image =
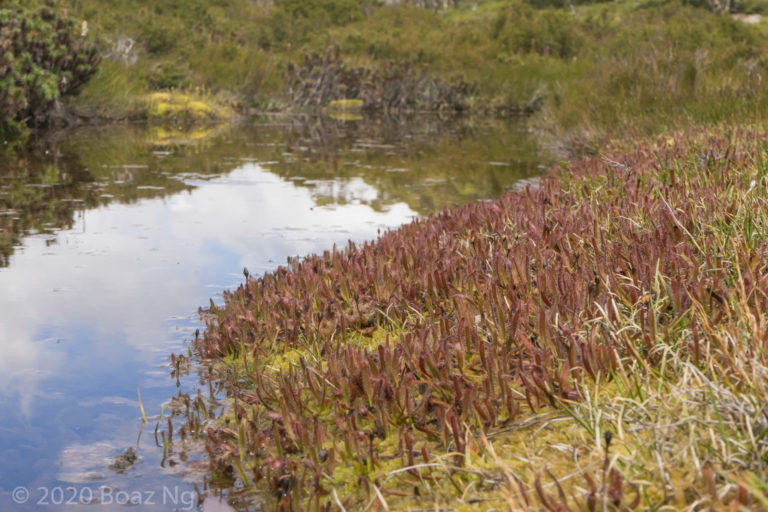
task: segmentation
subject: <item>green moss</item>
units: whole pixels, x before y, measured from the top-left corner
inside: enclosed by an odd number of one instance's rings
[[[345,99],[343,100],[335,100],[328,103],[327,108],[333,110],[357,110],[363,107],[363,101],[359,99]]]
[[[224,120],[232,118],[233,113],[230,108],[216,103],[212,98],[207,98],[198,94],[189,94],[173,91],[175,92],[161,92],[148,95],[147,100],[147,117],[151,120],[171,120],[182,123],[213,120]]]

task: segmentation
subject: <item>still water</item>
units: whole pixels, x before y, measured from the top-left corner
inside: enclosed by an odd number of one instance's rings
[[[207,492],[205,456],[192,450],[166,458],[156,427],[164,429],[170,413],[169,400],[180,391],[195,394],[201,381],[193,376],[177,379],[168,360],[171,353],[183,353],[200,325],[197,309],[243,281],[243,267],[256,275],[274,269],[291,257],[377,237],[377,233],[446,206],[495,197],[534,178],[546,160],[521,124],[473,120],[443,121],[435,118],[343,120],[311,117],[271,117],[236,126],[220,126],[190,130],[144,126],[113,126],[81,129],[40,142],[29,153],[0,157],[0,506],[1,511],[82,509],[121,510],[130,503],[144,510],[199,510]],[[119,466],[128,447],[136,451],[136,462]],[[142,404],[148,420],[142,427]]]

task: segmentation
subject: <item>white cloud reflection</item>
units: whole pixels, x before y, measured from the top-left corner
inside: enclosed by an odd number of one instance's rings
[[[199,188],[163,199],[144,200],[132,205],[114,204],[80,214],[73,229],[58,233],[57,243],[48,246],[42,238],[28,238],[14,256],[9,267],[0,270],[0,398],[23,416],[33,413],[36,395],[54,393],[61,386],[91,379],[89,386],[99,388],[99,379],[113,368],[116,375],[125,360],[140,360],[156,366],[180,341],[172,319],[192,315],[215,294],[242,281],[243,266],[255,274],[274,268],[288,256],[329,249],[333,243],[344,245],[347,239],[362,240],[375,237],[377,228],[406,223],[415,213],[402,203],[382,213],[360,204],[317,208],[308,188],[300,188],[250,163],[221,178],[198,182]],[[376,190],[360,182],[344,188],[365,201],[375,198]],[[132,396],[133,390],[109,389],[104,393]]]

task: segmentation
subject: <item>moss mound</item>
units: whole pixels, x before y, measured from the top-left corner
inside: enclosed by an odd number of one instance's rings
[[[147,98],[147,118],[152,121],[169,121],[182,124],[200,121],[231,119],[234,115],[232,109],[217,103],[215,99],[199,93],[186,93],[175,91],[157,92],[149,94]]]

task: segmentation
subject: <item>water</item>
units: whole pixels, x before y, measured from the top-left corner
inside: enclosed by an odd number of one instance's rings
[[[195,394],[200,380],[173,376],[168,355],[183,352],[200,326],[197,309],[243,281],[243,267],[256,275],[273,269],[290,257],[376,237],[378,232],[448,205],[495,197],[537,175],[544,160],[521,125],[484,121],[442,121],[436,118],[347,120],[322,118],[273,117],[235,127],[223,126],[186,130],[140,126],[117,126],[82,129],[45,140],[27,154],[0,159],[0,411],[0,511],[54,510],[90,507],[96,510],[122,510],[127,502],[142,506],[141,510],[197,510],[205,496],[205,458],[194,445],[166,459],[155,427],[162,431],[171,412],[169,400],[180,391]],[[139,459],[121,472],[109,466],[131,446]],[[143,426],[138,391],[149,422]]]

